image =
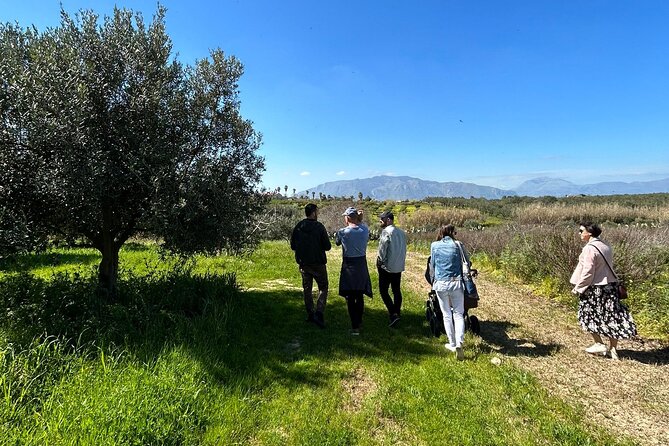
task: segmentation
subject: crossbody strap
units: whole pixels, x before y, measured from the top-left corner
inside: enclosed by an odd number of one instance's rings
[[[458,247],[461,255],[461,259],[463,266],[463,276],[469,274],[470,272],[470,266],[466,259],[461,243],[457,241],[454,241],[455,243]],[[466,272],[465,270],[465,266],[467,270]]]
[[[611,271],[616,279],[616,281],[619,281],[618,277],[614,270],[612,268],[605,256],[604,256],[602,252],[597,246],[592,243],[591,246],[593,246],[600,254],[604,260],[608,267]]]

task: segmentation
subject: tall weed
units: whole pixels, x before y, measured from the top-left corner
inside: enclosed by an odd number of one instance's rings
[[[482,215],[480,211],[474,209],[458,208],[452,208],[448,209],[436,209],[432,210],[426,209],[418,209],[414,212],[410,214],[403,214],[399,216],[399,224],[409,232],[412,233],[417,232],[434,233],[443,225],[448,224],[452,224],[459,227],[475,227],[482,219]]]
[[[514,220],[520,224],[554,224],[560,222],[572,222],[591,221],[608,222],[620,224],[628,224],[636,222],[657,223],[664,223],[669,222],[669,206],[626,206],[616,203],[581,203],[577,204],[557,203],[548,204],[537,202],[515,208],[513,214]]]

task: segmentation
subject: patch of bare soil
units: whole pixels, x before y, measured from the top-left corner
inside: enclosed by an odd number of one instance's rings
[[[366,397],[374,393],[377,389],[377,385],[375,381],[365,373],[364,369],[360,368],[356,368],[342,382],[342,385],[344,389],[350,397],[344,408],[347,412],[356,412],[360,410]]]
[[[657,446],[669,444],[669,346],[640,339],[620,341],[618,348],[621,361],[591,356],[583,351],[592,341],[590,335],[581,331],[574,311],[563,306],[535,296],[521,288],[488,281],[483,273],[476,282],[481,298],[479,308],[470,311],[480,319],[483,348],[488,348],[505,361],[510,361],[531,372],[550,393],[572,404],[582,406],[591,423],[609,431],[634,438],[639,444]],[[407,271],[403,276],[403,285],[427,294],[429,288],[423,276],[426,257],[411,253],[407,259]]]
[[[302,291],[301,286],[295,286],[291,285],[289,281],[285,279],[275,279],[273,280],[267,280],[260,283],[257,287],[253,287],[245,288],[245,290],[250,291],[261,291],[284,290],[293,290]]]

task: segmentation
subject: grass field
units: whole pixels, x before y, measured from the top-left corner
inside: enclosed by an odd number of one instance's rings
[[[12,339],[12,331],[0,331],[0,443],[16,445],[122,444],[209,445],[251,444],[258,445],[452,445],[581,445],[632,444],[589,426],[580,408],[549,396],[532,376],[505,363],[499,366],[490,363],[494,353],[478,338],[467,335],[466,361],[458,362],[444,350],[442,339],[427,337],[422,296],[405,290],[403,319],[398,329],[387,328],[387,314],[379,295],[367,301],[362,336],[351,338],[345,303],[336,293],[340,256],[336,249],[329,255],[330,293],[324,331],[305,322],[299,275],[286,242],[266,242],[250,257],[199,257],[193,267],[192,274],[235,272],[241,291],[210,302],[196,315],[164,310],[165,325],[136,331],[122,342],[86,341],[41,336],[28,343]],[[91,274],[98,257],[92,250],[55,250],[41,256],[26,256],[3,272],[0,281],[24,271],[48,281],[54,271]],[[173,261],[162,259],[152,246],[130,245],[120,256],[125,277],[143,277],[174,266]]]

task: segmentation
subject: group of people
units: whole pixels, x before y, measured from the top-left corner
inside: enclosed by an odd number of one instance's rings
[[[626,306],[621,303],[618,288],[619,279],[613,270],[612,249],[599,238],[602,228],[591,222],[583,222],[579,227],[580,238],[585,244],[570,280],[574,286],[572,292],[579,296],[578,320],[583,330],[591,334],[595,343],[584,350],[588,353],[618,359],[617,340],[631,338],[637,334],[635,323]],[[436,240],[431,244],[429,265],[432,287],[438,298],[448,339],[445,349],[455,353],[457,359],[462,360],[465,326],[463,263],[471,267],[470,256],[462,243],[456,240],[457,231],[454,225],[441,226]],[[325,328],[324,314],[329,290],[326,252],[332,247],[329,235],[323,224],[318,221],[318,206],[309,203],[305,208],[305,217],[293,229],[290,243],[301,274],[307,320]],[[363,211],[349,206],[342,215],[345,225],[334,234],[335,245],[342,246],[343,259],[339,279],[339,295],[345,298],[351,322],[351,335],[359,336],[364,310],[364,295],[372,297],[372,285],[366,259],[369,229],[363,221]],[[388,312],[390,327],[396,327],[400,320],[402,307],[401,276],[405,268],[406,252],[406,233],[394,225],[394,214],[387,211],[378,216],[382,231],[380,236],[376,264],[378,272],[380,294]],[[318,284],[318,297],[314,308],[313,281]],[[602,336],[609,338],[609,345],[604,344]]]
[[[326,228],[318,220],[318,207],[314,204],[306,204],[305,209],[305,218],[298,223],[292,231],[290,244],[301,274],[305,306],[307,313],[307,321],[315,323],[324,329],[324,311],[327,300],[329,285],[326,264],[326,253],[332,246]],[[360,332],[364,310],[364,295],[372,297],[372,285],[366,259],[366,254],[369,237],[369,228],[363,221],[363,211],[349,206],[342,215],[345,225],[334,234],[335,245],[342,246],[342,263],[339,281],[339,295],[346,299],[348,312],[351,320],[351,335],[357,336]],[[405,268],[406,250],[406,235],[402,230],[394,226],[394,215],[387,211],[378,216],[382,230],[380,237],[376,264],[379,277],[379,290],[389,314],[389,326],[396,327],[400,320],[402,303],[401,282],[401,275]],[[314,280],[318,286],[318,296],[315,310],[312,291]]]

